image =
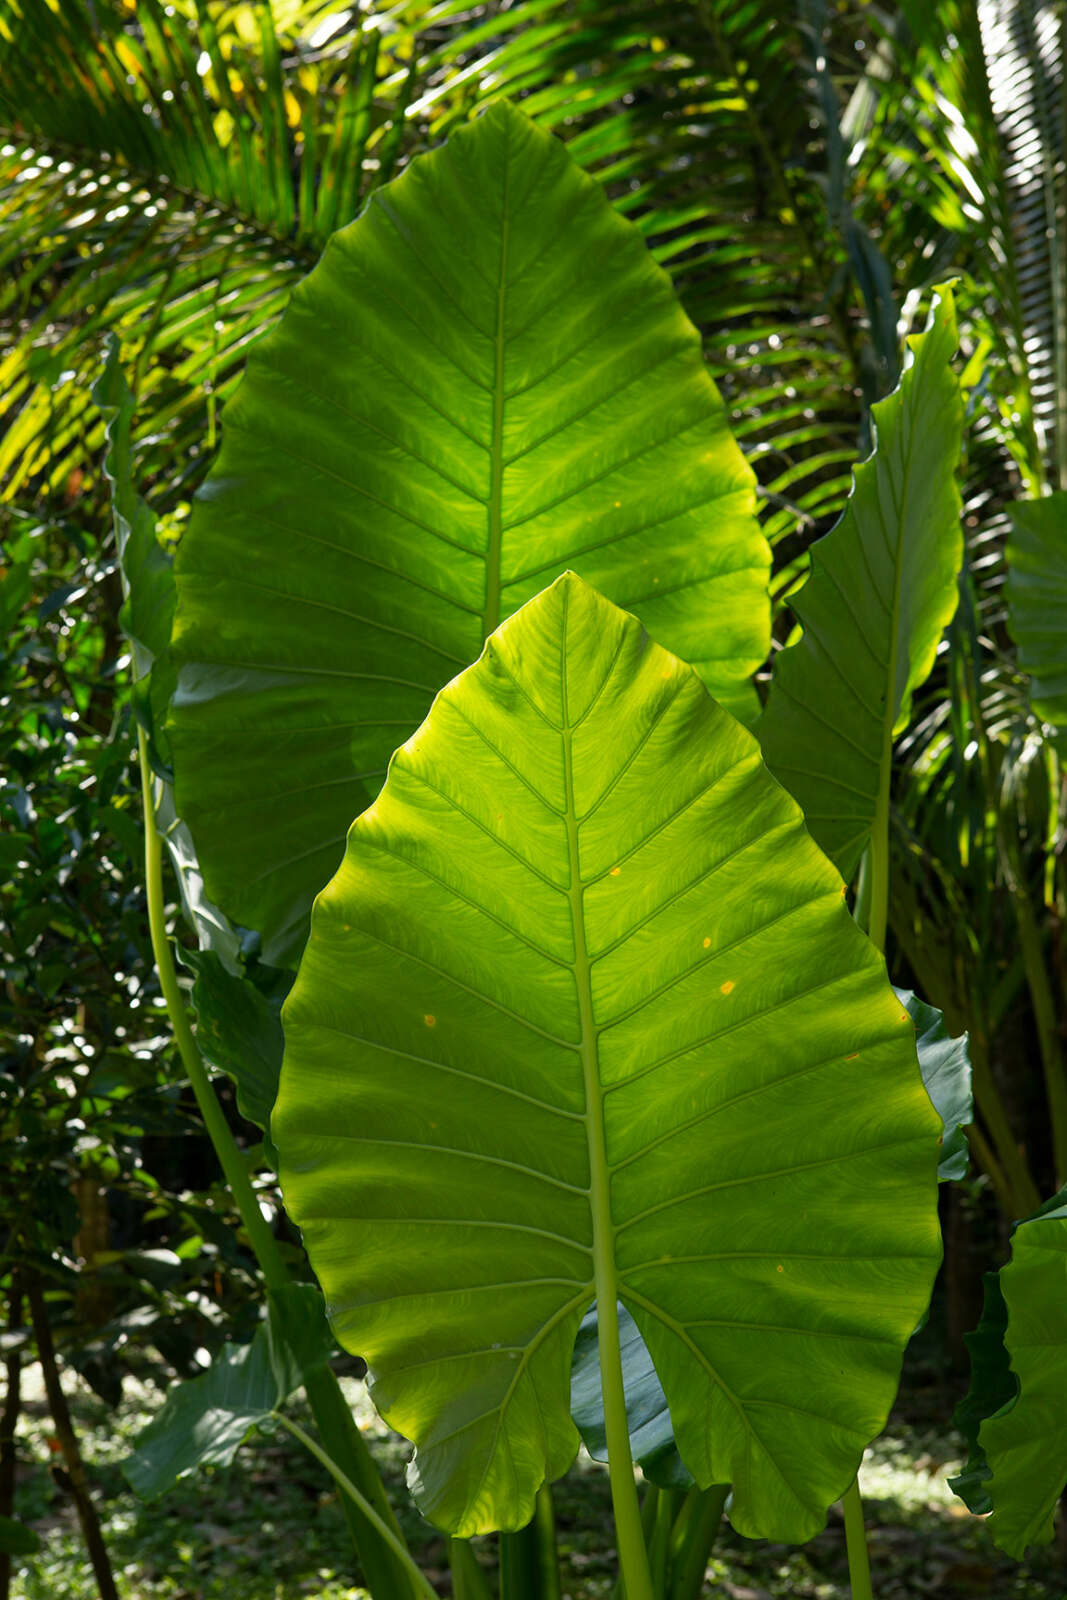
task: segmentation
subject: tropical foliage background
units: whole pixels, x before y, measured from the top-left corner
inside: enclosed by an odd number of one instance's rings
[[[161,1021],[144,921],[118,576],[103,469],[104,423],[90,396],[113,334],[136,397],[136,478],[175,541],[217,448],[222,410],[248,354],[328,240],[407,161],[503,95],[559,136],[645,236],[678,288],[760,484],[762,521],[775,553],[776,644],[791,635],[790,594],[806,575],[808,547],[833,524],[871,439],[870,408],[898,379],[904,335],[922,326],[935,284],[956,278],[967,423],[962,477],[967,551],[959,609],[896,757],[890,970],[970,1031],[977,1104],[977,1180],[948,1192],[947,1348],[956,1364],[980,1303],[979,1271],[1000,1258],[1006,1225],[1062,1182],[1044,1107],[1067,1050],[1067,794],[1055,745],[1030,706],[1006,619],[1003,554],[1012,501],[1067,487],[1067,192],[1062,8],[1035,0],[750,0],[518,0],[484,4],[310,0],[0,0],[0,675],[2,679],[0,1127],[17,1154],[1,1176],[9,1397],[15,1394],[31,1299],[46,1305],[63,1357],[110,1401],[144,1344],[183,1372],[249,1309],[252,1268],[231,1233]],[[10,1400],[0,1431],[0,1513],[13,1458]]]

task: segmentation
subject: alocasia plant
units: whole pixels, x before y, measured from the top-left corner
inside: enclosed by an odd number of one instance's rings
[[[929,674],[942,632],[955,611],[962,544],[959,495],[954,475],[960,449],[962,404],[951,362],[958,341],[951,291],[943,288],[935,299],[927,332],[910,340],[912,359],[895,392],[872,408],[878,443],[870,459],[856,468],[853,493],[838,525],[812,548],[812,573],[792,604],[803,627],[802,636],[779,656],[758,733],[770,768],[800,801],[812,835],[848,879],[873,834],[876,854],[871,922],[877,944],[884,941],[888,877],[888,820],[894,734],[913,692]]]
[[[948,1133],[942,1177],[963,1163],[966,1061],[926,1007],[889,989],[883,963],[846,912],[840,878],[806,834],[798,805],[771,779],[752,737],[706,693],[752,720],[751,673],[768,648],[767,549],[752,518],[753,487],[688,323],[641,241],[556,143],[501,105],[386,188],[335,242],[256,353],[179,556],[176,632],[153,653],[180,676],[166,733],[210,892],[262,935],[267,958],[292,966],[352,816],[347,858],[320,902],[286,1020],[288,1050],[281,1096],[271,1121],[291,1213],[302,1225],[340,1337],[371,1360],[380,1409],[418,1444],[413,1480],[429,1514],[458,1534],[521,1526],[575,1452],[571,1355],[582,1318],[594,1308],[601,1398],[582,1425],[605,1433],[629,1600],[653,1593],[635,1508],[629,1434],[638,1418],[622,1372],[645,1362],[653,1454],[670,1481],[721,1487],[687,1502],[695,1530],[671,1579],[671,1595],[695,1595],[727,1483],[740,1531],[801,1540],[815,1531],[883,1420],[939,1255],[934,1197],[940,1125],[915,1066],[915,1028],[941,1071]],[[784,778],[798,704],[844,733],[845,750],[813,738],[809,779],[852,786],[857,754],[873,770],[854,785],[847,838],[827,835],[817,786],[804,799],[815,834],[849,872],[868,832],[884,844],[892,732],[950,611],[959,542],[952,472],[960,429],[951,298],[944,293],[900,390],[879,410],[879,446],[799,605],[806,633],[781,659],[762,733]],[[205,955],[197,1004],[220,1063],[249,1088],[233,1049],[249,1018],[269,1057],[278,1029],[265,994],[229,1005],[242,980]],[[288,1390],[284,1383],[235,1396],[234,1428]],[[568,565],[639,615],[628,616],[573,574],[536,593]],[[850,621],[828,611],[826,585],[853,595]]]
[[[343,866],[318,899],[309,943],[283,1017],[288,1045],[273,1124],[287,1208],[300,1224],[338,1335],[370,1360],[378,1408],[418,1445],[412,1481],[426,1514],[461,1534],[527,1521],[539,1483],[564,1471],[578,1444],[569,1404],[570,1354],[581,1317],[595,1299],[620,1553],[634,1600],[645,1594],[633,1545],[633,1489],[615,1311],[620,1298],[638,1325],[662,1381],[682,1458],[699,1484],[733,1483],[732,1521],[743,1533],[801,1540],[815,1531],[886,1416],[905,1343],[925,1305],[940,1253],[935,1196],[939,1122],[919,1079],[911,1020],[888,985],[883,964],[846,911],[840,878],[808,838],[799,809],[765,770],[755,740],[711,699],[695,672],[649,640],[640,624],[568,574],[501,627],[393,759],[384,791],[353,825]]]
[[[296,965],[312,898],[338,864],[348,823],[378,791],[390,753],[422,719],[439,687],[472,660],[498,622],[569,566],[637,613],[659,640],[691,661],[724,702],[751,717],[757,709],[749,678],[769,649],[768,548],[754,519],[754,478],[729,432],[724,409],[703,362],[699,337],[636,229],[620,217],[559,142],[501,103],[375,195],[362,217],[336,236],[276,327],[256,347],[240,389],[226,411],[223,446],[177,554],[178,609],[173,648],[181,673],[171,719],[179,809],[193,831],[209,890],[235,920],[261,930],[268,962]]]

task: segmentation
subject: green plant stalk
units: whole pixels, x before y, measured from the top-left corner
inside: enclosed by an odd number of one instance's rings
[[[534,1517],[526,1527],[516,1531],[502,1531],[499,1536],[499,1558],[500,1600],[560,1600],[560,1587],[553,1501],[549,1485],[543,1484],[537,1494]]]
[[[867,915],[866,930],[869,938],[880,953],[884,954],[888,920],[890,852],[889,847],[889,793],[891,769],[892,729],[887,734],[887,749],[882,765],[882,773],[874,820],[865,861],[867,868],[866,876],[869,886],[866,902]]]
[[[1024,885],[1018,881],[1012,885],[1012,902],[1018,927],[1028,986],[1030,991],[1043,1066],[1052,1137],[1057,1187],[1067,1181],[1067,1082],[1054,999],[1045,961],[1041,935],[1029,895]]]
[[[538,1493],[534,1521],[538,1532],[542,1585],[540,1600],[561,1600],[561,1591],[554,1505],[550,1484],[544,1483]]]
[[[965,1128],[966,1137],[981,1167],[986,1173],[1006,1215],[1012,1215],[1014,1211],[1014,1196],[1008,1179],[983,1131],[975,1122]]]
[[[453,1600],[493,1600],[489,1583],[475,1556],[468,1539],[449,1538],[449,1562],[452,1581]]]
[[[138,745],[142,786],[145,835],[145,875],[150,936],[161,987],[173,1033],[203,1121],[239,1211],[268,1291],[284,1288],[290,1280],[273,1233],[263,1217],[246,1168],[213,1089],[190,1024],[177,977],[166,928],[162,864],[162,842],[156,824],[145,730],[138,728]]]
[[[646,1534],[649,1562],[656,1594],[666,1594],[670,1540],[676,1506],[677,1495],[671,1491],[661,1491],[657,1498],[655,1515],[650,1536]]]
[[[541,1600],[541,1572],[540,1545],[536,1523],[532,1521],[520,1530],[501,1530],[498,1543],[499,1563],[499,1583],[501,1600]]]
[[[844,1514],[851,1595],[852,1600],[873,1600],[873,1594],[862,1504],[857,1478],[842,1497],[842,1507]]]
[[[969,1049],[972,1068],[972,1082],[975,1102],[991,1136],[1010,1187],[1011,1200],[1007,1215],[1012,1219],[1030,1215],[1040,1204],[1040,1195],[1011,1130],[1003,1104],[992,1074],[984,1041],[973,1032],[970,1036]]]
[[[887,721],[880,784],[875,817],[865,858],[866,875],[869,885],[867,933],[870,940],[884,957],[889,901],[889,810],[892,749],[892,726]],[[873,1600],[869,1559],[862,1504],[857,1477],[842,1497],[848,1562],[852,1600]],[[890,684],[893,674],[894,650],[890,673]]]
[[[705,1491],[694,1489],[689,1492],[677,1517],[672,1531],[669,1600],[699,1600],[710,1553],[723,1516],[730,1485],[715,1485]]]
[[[337,1464],[301,1426],[279,1411],[271,1414],[309,1451],[331,1475],[345,1494],[350,1497],[402,1565],[416,1595],[422,1595],[428,1600],[440,1600],[427,1578],[419,1570],[399,1536],[388,1526],[368,1500]]]
[[[575,955],[575,975],[581,1027],[581,1057],[588,1117],[587,1128],[590,1168],[590,1203],[593,1227],[593,1259],[598,1321],[598,1343],[605,1427],[620,1576],[625,1584],[627,1600],[655,1600],[633,1470],[618,1326],[618,1284],[615,1260],[609,1170],[603,1119],[603,1092],[599,1077],[598,1035],[593,1011],[590,962],[587,949],[573,772],[572,731],[567,710],[563,735],[565,809],[569,864],[569,896]],[[565,682],[563,704],[567,707]]]
[[[146,732],[137,729],[145,831],[145,876],[150,935],[161,988],[174,1036],[202,1118],[242,1220],[268,1291],[285,1288],[291,1280],[273,1234],[263,1217],[245,1165],[215,1093],[194,1037],[178,982],[166,927],[162,864],[162,842],[156,823]],[[305,1390],[318,1429],[349,1474],[362,1485],[362,1496],[379,1508],[369,1526],[357,1509],[346,1501],[346,1516],[370,1589],[385,1600],[396,1600],[398,1575],[393,1557],[381,1547],[374,1533],[377,1522],[391,1523],[394,1539],[400,1540],[399,1529],[369,1451],[354,1422],[334,1373],[323,1365],[305,1376]]]

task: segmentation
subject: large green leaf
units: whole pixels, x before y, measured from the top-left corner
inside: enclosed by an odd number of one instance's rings
[[[1016,1229],[1012,1243],[1012,1261],[1000,1271],[1001,1289],[1009,1316],[1005,1340],[1019,1392],[1015,1405],[1003,1408],[981,1424],[978,1437],[991,1473],[985,1485],[994,1510],[989,1524],[997,1545],[1020,1560],[1030,1544],[1050,1542],[1056,1505],[1067,1481],[1067,1190],[1063,1190],[1039,1212]]]
[[[764,769],[755,740],[709,697],[695,672],[649,640],[640,624],[568,574],[497,630],[479,661],[441,692],[426,722],[394,757],[383,793],[352,827],[343,867],[317,901],[310,940],[283,1015],[287,1048],[273,1124],[286,1203],[303,1233],[339,1339],[368,1358],[382,1414],[418,1445],[412,1483],[427,1514],[462,1535],[528,1521],[539,1482],[564,1472],[578,1443],[569,1408],[571,1347],[588,1306],[621,1300],[638,1326],[664,1387],[681,1456],[698,1483],[733,1482],[733,1522],[743,1533],[806,1539],[847,1484],[892,1401],[903,1347],[924,1307],[939,1254],[935,1191],[939,1122],[920,1083],[911,1022],[887,984],[882,962],[846,911],[839,878],[807,836],[797,806]]]
[[[1008,578],[1006,588],[1011,629],[1018,646],[1020,666],[1031,676],[1031,700],[1038,715],[1055,729],[1058,742],[1067,751],[1067,492],[1059,492],[1038,500],[1019,502],[1011,507],[1012,532],[1007,545]]]
[[[894,729],[906,711],[911,693],[929,674],[943,629],[955,611],[962,550],[959,497],[954,476],[960,449],[962,406],[951,362],[958,341],[951,291],[940,290],[926,332],[909,340],[913,358],[894,394],[873,407],[878,439],[873,456],[856,468],[853,492],[840,523],[812,549],[812,574],[792,605],[804,629],[799,640],[779,655],[759,733],[767,765],[799,801],[812,834],[846,878],[852,877],[880,806],[887,806]]]
[[[226,411],[223,448],[177,554],[179,604],[173,650],[183,666],[171,717],[180,813],[190,824],[211,891],[234,919],[262,931],[267,962],[293,962],[304,942],[310,900],[337,866],[347,825],[378,791],[390,753],[423,718],[437,689],[478,654],[486,634],[568,565],[638,613],[656,636],[695,664],[716,694],[739,708],[755,706],[748,678],[768,650],[767,547],[752,517],[753,484],[702,359],[699,339],[640,237],[554,139],[502,102],[376,195],[361,218],[336,236],[277,327],[256,348],[240,391]]]

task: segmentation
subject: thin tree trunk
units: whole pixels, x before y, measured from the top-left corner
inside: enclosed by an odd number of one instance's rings
[[[0,1415],[0,1516],[11,1518],[14,1514],[16,1477],[16,1430],[21,1408],[21,1351],[16,1347],[5,1360],[6,1386],[3,1411]],[[15,1332],[22,1327],[22,1290],[17,1269],[12,1272],[8,1324],[9,1330]],[[0,1600],[9,1600],[11,1579],[11,1555],[0,1551]]]
[[[39,1278],[34,1274],[29,1277],[26,1287],[34,1333],[50,1410],[62,1451],[69,1482],[68,1490],[75,1503],[101,1600],[119,1600],[108,1554],[94,1504],[91,1497],[84,1465],[59,1375],[50,1325]]]

